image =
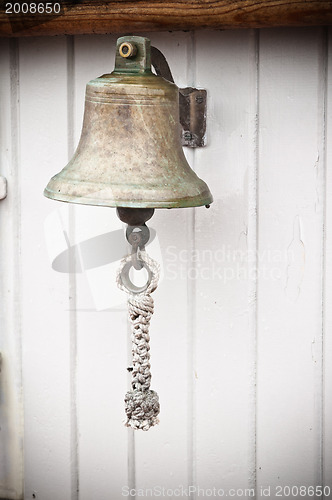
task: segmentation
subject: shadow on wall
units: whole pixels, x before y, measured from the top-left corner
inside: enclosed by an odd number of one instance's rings
[[[68,244],[68,248],[55,257],[52,263],[52,268],[56,271],[62,273],[80,273],[121,260],[128,252],[128,244],[125,239],[123,229],[106,232],[105,234],[97,235],[91,238],[71,246],[67,233],[63,231],[64,237]],[[156,233],[155,229],[150,228],[150,243],[155,239]]]

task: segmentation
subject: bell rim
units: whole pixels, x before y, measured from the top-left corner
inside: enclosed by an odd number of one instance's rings
[[[119,207],[138,208],[164,208],[168,209],[173,208],[186,208],[204,206],[210,205],[213,201],[213,195],[209,192],[204,196],[191,197],[187,199],[182,199],[169,201],[151,200],[152,201],[145,200],[139,201],[135,200],[131,201],[127,200],[99,200],[95,198],[81,197],[74,197],[70,195],[63,194],[50,190],[46,187],[43,194],[46,197],[53,200],[82,205],[88,205],[115,208]]]

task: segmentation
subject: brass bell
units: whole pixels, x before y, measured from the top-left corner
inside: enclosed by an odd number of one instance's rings
[[[68,202],[100,206],[146,208],[169,208],[208,205],[213,201],[212,196],[206,184],[196,175],[187,162],[180,143],[179,94],[177,86],[152,73],[151,66],[150,41],[144,37],[129,36],[118,38],[114,71],[89,82],[86,87],[85,110],[81,138],[74,156],[63,170],[50,179],[44,193],[48,198]]]

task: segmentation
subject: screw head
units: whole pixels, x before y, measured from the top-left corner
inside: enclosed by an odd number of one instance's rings
[[[185,131],[184,134],[184,138],[187,142],[188,141],[192,140],[193,137],[191,132],[189,131]]]
[[[200,104],[203,103],[204,100],[202,96],[201,95],[197,95],[195,99],[196,103]]]
[[[120,46],[119,51],[120,55],[124,58],[131,58],[135,56],[137,52],[137,47],[135,44],[128,42],[123,42]]]

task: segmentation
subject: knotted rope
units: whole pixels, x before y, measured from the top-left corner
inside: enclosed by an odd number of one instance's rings
[[[145,291],[138,293],[134,293],[124,285],[121,274],[126,264],[131,261],[131,254],[123,259],[117,274],[117,286],[128,294],[128,312],[130,321],[132,325],[132,333],[131,337],[132,343],[132,390],[127,392],[125,399],[125,410],[127,417],[126,426],[147,431],[152,426],[159,423],[158,415],[160,410],[159,398],[156,392],[150,389],[151,376],[150,369],[150,362],[149,327],[151,318],[154,311],[154,302],[151,294],[157,287],[159,276],[159,264],[147,255],[145,251],[139,251],[138,254],[139,259],[144,262],[150,271],[150,282]]]

